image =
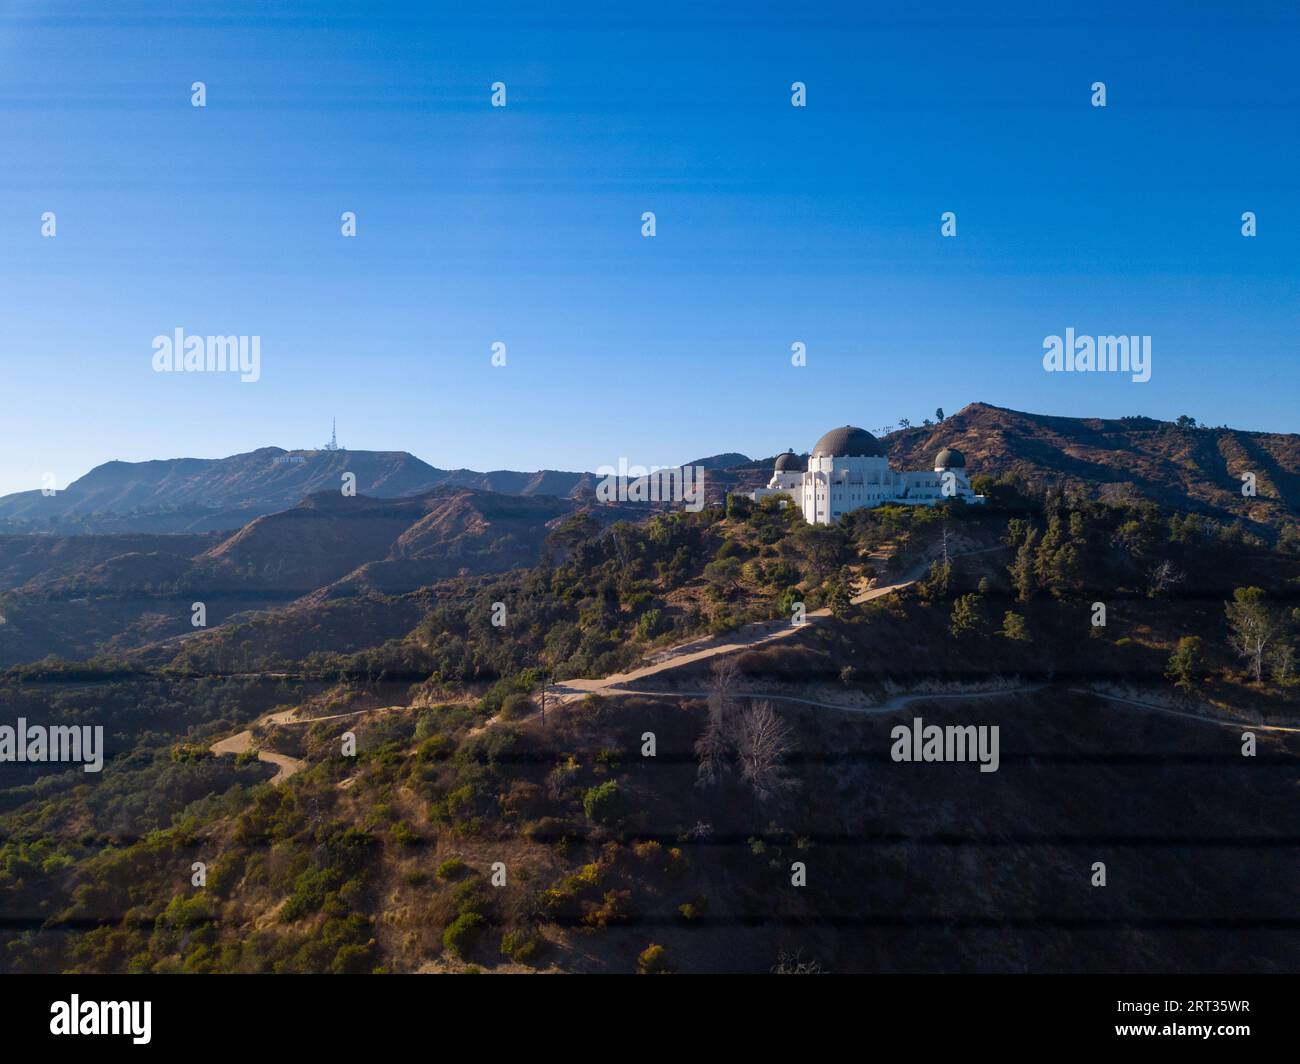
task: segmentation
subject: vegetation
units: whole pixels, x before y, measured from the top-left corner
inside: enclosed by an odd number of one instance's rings
[[[908,776],[857,754],[888,749],[884,717],[828,713],[779,699],[782,683],[823,684],[815,698],[880,699],[932,685],[1051,685],[1047,695],[1022,694],[980,704],[1030,748],[1085,756],[1134,743],[1083,689],[1124,681],[1140,699],[1178,698],[1200,712],[1279,722],[1295,717],[1298,554],[1239,525],[1136,501],[1030,489],[1013,479],[984,483],[988,505],[859,510],[832,528],[811,528],[776,500],[605,526],[580,513],[557,524],[537,565],[494,576],[456,576],[407,595],[366,599],[393,629],[347,653],[323,649],[292,620],[259,614],[193,646],[19,666],[0,674],[7,716],[107,726],[109,769],[100,775],[7,765],[0,797],[0,908],[15,918],[0,931],[0,967],[7,971],[357,972],[573,963],[649,972],[708,969],[725,926],[763,929],[728,941],[751,970],[804,971],[799,949],[849,968],[865,961],[853,937],[820,933],[815,916],[902,912],[898,900],[931,897],[951,871],[951,856],[893,843],[889,832],[1050,833],[1054,765],[1025,767],[1005,800],[989,801],[977,775]],[[1236,812],[1286,814],[1265,774],[1231,776],[1166,717],[1142,725],[1186,757],[1189,784],[1153,786],[1107,771],[1071,774],[1079,816],[1112,823],[1136,807],[1170,819],[1207,815],[1221,834],[1251,829]],[[539,719],[542,683],[619,670],[674,642],[756,621],[789,621],[798,603],[832,617],[682,680],[704,698],[588,698]],[[1176,955],[1178,941],[1140,933],[1044,944],[1084,966],[1122,957],[1135,966]],[[256,757],[212,757],[211,742],[291,707],[315,723],[255,727],[255,745],[299,757],[307,767],[280,785]],[[1024,854],[1014,874],[968,849],[994,910],[1023,903],[1025,883],[1059,874],[1061,855]],[[905,933],[872,946],[923,968],[954,955],[967,968],[988,964],[987,944]],[[1188,857],[1155,852],[1144,896],[1203,898]],[[923,575],[913,589],[860,606],[851,600],[866,581]],[[1268,943],[1223,939],[1222,958],[1256,957]],[[793,861],[813,868],[807,888],[789,888]],[[887,842],[867,847],[824,845],[857,833]],[[644,733],[655,734],[659,756],[641,756]],[[506,603],[506,626],[492,625],[493,603]],[[341,753],[345,730],[356,736],[356,756]],[[1269,955],[1282,967],[1296,960],[1282,948]]]

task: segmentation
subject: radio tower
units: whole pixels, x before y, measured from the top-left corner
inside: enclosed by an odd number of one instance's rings
[[[336,436],[336,418],[332,418],[332,423],[331,436],[330,441],[321,449],[328,451],[336,451],[339,449]]]

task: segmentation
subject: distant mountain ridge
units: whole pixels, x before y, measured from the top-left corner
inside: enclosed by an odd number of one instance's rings
[[[419,495],[444,486],[473,488],[513,495],[551,495],[568,499],[591,489],[595,477],[587,473],[544,470],[531,472],[436,469],[405,451],[307,450],[287,451],[274,446],[218,459],[179,458],[135,463],[116,461],[101,464],[51,497],[34,490],[0,497],[0,530],[13,532],[104,533],[197,533],[240,528],[256,517],[288,509],[317,492],[340,490],[344,472],[356,475],[356,493],[383,500]]]
[[[943,446],[955,446],[965,454],[970,475],[1017,475],[1034,484],[1073,483],[1102,494],[1127,493],[1166,505],[1199,510],[1226,520],[1240,519],[1261,531],[1300,521],[1300,435],[1185,426],[1144,417],[1109,419],[1040,415],[974,402],[939,423],[908,427],[881,438],[896,469],[927,469]],[[242,528],[257,517],[290,509],[316,493],[339,491],[345,471],[355,474],[357,493],[376,499],[408,498],[443,487],[468,488],[516,496],[542,496],[589,501],[600,478],[589,472],[439,469],[404,451],[291,451],[269,447],[220,459],[185,458],[134,463],[116,461],[103,464],[51,497],[34,490],[0,497],[0,532],[129,534],[206,533]],[[769,481],[774,458],[752,459],[738,452],[726,452],[686,463],[706,468],[705,499],[717,505],[728,491],[748,491]],[[1241,476],[1254,473],[1257,494],[1243,497]]]

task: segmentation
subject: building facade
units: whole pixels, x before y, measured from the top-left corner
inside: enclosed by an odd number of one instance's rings
[[[800,458],[790,451],[777,457],[773,476],[766,487],[749,494],[754,501],[783,494],[791,497],[801,508],[808,523],[833,524],[850,511],[887,504],[933,505],[947,498],[960,498],[969,503],[983,503],[985,498],[972,491],[965,469],[965,459],[958,450],[946,447],[937,454],[933,470],[910,472],[892,470],[882,444],[868,431],[850,425],[829,431],[817,442],[803,469]]]

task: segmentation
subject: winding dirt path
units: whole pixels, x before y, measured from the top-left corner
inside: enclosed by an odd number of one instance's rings
[[[609,692],[650,676],[677,669],[690,664],[765,645],[790,637],[807,626],[831,616],[830,608],[821,608],[807,614],[804,625],[796,625],[784,620],[771,621],[748,626],[726,636],[705,640],[695,640],[671,649],[663,656],[633,670],[595,679],[570,679],[554,685],[548,689],[564,700],[593,693]],[[867,589],[852,599],[853,604],[861,604],[889,594],[911,585],[918,578],[914,576],[897,582]]]
[[[1231,728],[1242,731],[1261,731],[1287,733],[1300,733],[1300,726],[1272,725],[1227,719],[1173,708],[1163,704],[1135,699],[1086,688],[1069,688],[1071,693],[1089,695],[1106,700],[1166,714]]]
[[[257,752],[258,760],[277,766],[277,771],[271,782],[275,784],[281,783],[306,767],[306,761],[258,747]],[[211,752],[218,756],[229,754],[237,755],[248,751],[253,748],[254,738],[251,730],[245,730],[213,744],[210,748]]]
[[[732,697],[788,702],[849,713],[868,715],[890,714],[906,708],[913,703],[954,699],[964,700],[1035,692],[1043,689],[1046,684],[1029,684],[1000,688],[953,692],[919,692],[896,695],[884,702],[872,705],[853,703],[824,701],[765,691],[734,691]],[[604,690],[601,694],[622,696],[708,698],[709,691],[678,689],[657,691],[616,687]]]
[[[562,704],[572,699],[594,693],[628,693],[616,690],[634,682],[690,664],[769,644],[789,637],[808,625],[820,622],[831,616],[831,609],[824,607],[807,614],[804,625],[795,625],[783,620],[771,621],[747,626],[725,636],[708,639],[697,639],[660,652],[644,665],[624,673],[619,673],[596,679],[570,679],[554,685],[547,691],[556,694]],[[928,570],[932,560],[926,559],[917,564],[902,578],[894,582],[867,588],[850,599],[854,605],[860,605],[896,592],[913,584]],[[953,558],[1005,550],[1003,544],[952,554]]]
[[[702,697],[705,692],[679,691],[654,692],[627,688],[629,684],[700,661],[705,661],[790,637],[809,624],[815,624],[831,616],[831,611],[827,606],[808,613],[802,626],[780,620],[750,625],[726,636],[693,640],[658,652],[644,666],[598,679],[573,679],[549,686],[547,693],[561,706],[591,694]],[[986,692],[899,695],[877,706],[868,706],[826,702],[764,692],[741,693],[741,697],[762,697],[848,712],[892,713],[913,701],[943,698],[966,698],[1015,693],[1036,688],[1020,687]],[[268,714],[259,720],[259,724],[284,726],[342,719],[358,715],[411,708],[403,705],[350,711],[321,717],[297,718],[295,708]],[[891,583],[866,588],[850,600],[859,606],[910,586],[928,570],[931,560],[922,560],[901,579]],[[306,767],[306,761],[257,747],[257,759],[276,765],[278,770],[271,783],[281,783]],[[251,728],[216,742],[210,748],[215,755],[243,753],[255,747]],[[954,554],[953,558],[1005,549],[998,545]],[[481,725],[486,728],[495,722],[495,717]]]

